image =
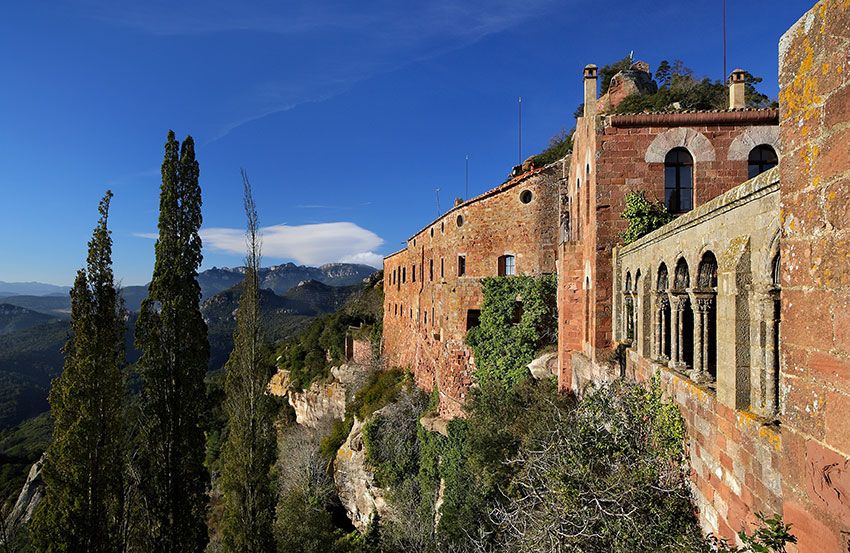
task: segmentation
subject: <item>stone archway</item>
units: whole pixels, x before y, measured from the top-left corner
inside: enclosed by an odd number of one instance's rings
[[[683,127],[676,127],[668,130],[660,134],[655,138],[647,149],[644,160],[648,163],[663,163],[669,151],[678,147],[686,148],[692,156],[695,162],[714,161],[716,157],[714,148],[709,140],[701,133],[691,128]]]

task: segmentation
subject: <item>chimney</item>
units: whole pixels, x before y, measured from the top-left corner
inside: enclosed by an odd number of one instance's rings
[[[597,89],[597,66],[593,64],[588,64],[584,69],[584,111],[583,113],[585,117],[591,117],[596,115]]]
[[[746,107],[745,98],[745,77],[746,73],[741,69],[735,69],[731,74],[729,80],[729,109],[742,109]]]

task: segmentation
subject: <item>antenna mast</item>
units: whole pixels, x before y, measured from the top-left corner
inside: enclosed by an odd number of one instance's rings
[[[439,196],[440,188],[436,188],[435,191],[436,199],[437,217],[441,216],[440,201]]]
[[[466,157],[466,161],[465,182],[465,189],[464,200],[468,200],[469,198],[468,188],[469,180],[469,156],[467,153]]]
[[[722,82],[725,84],[728,78],[727,67],[727,44],[726,21],[726,0],[722,0],[722,13],[723,45],[723,77]]]
[[[518,165],[522,165],[522,99],[519,95],[518,102],[518,119],[519,123],[518,128]]]

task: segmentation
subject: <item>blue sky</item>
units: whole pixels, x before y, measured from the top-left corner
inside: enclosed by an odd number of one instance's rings
[[[351,2],[326,0],[229,2],[220,1],[32,0],[4,3],[0,29],[0,195],[0,280],[69,284],[85,256],[85,246],[97,217],[96,203],[108,187],[115,193],[110,220],[115,244],[115,271],[125,285],[146,283],[152,268],[162,146],[168,129],[196,138],[204,198],[205,267],[239,265],[242,226],[240,166],[249,171],[265,235],[265,264],[287,261],[310,264],[342,260],[377,261],[436,215],[435,188],[444,209],[464,193],[464,156],[470,155],[469,196],[499,185],[517,159],[517,96],[523,96],[523,157],[544,149],[551,135],[573,126],[572,113],[581,100],[581,68],[588,63],[605,64],[632,52],[655,68],[661,59],[682,59],[699,75],[722,78],[720,0],[683,2],[551,0],[506,1],[456,0]],[[777,39],[813,3],[800,1],[728,0],[728,69],[739,66],[765,78],[762,91],[776,97]]]

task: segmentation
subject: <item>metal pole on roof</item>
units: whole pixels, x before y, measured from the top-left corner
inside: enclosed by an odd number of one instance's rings
[[[722,0],[723,38],[723,77],[722,82],[725,84],[728,78],[727,67],[727,48],[726,19],[726,0]]]
[[[522,99],[519,95],[518,102],[518,118],[519,122],[518,129],[518,165],[522,165]]]
[[[468,176],[469,178],[469,156],[467,153],[466,157],[466,161],[465,184],[465,189],[464,200],[468,200],[469,198],[468,187],[469,181]]]
[[[435,191],[436,199],[437,217],[441,216],[440,201],[439,196],[440,188],[436,188]]]

